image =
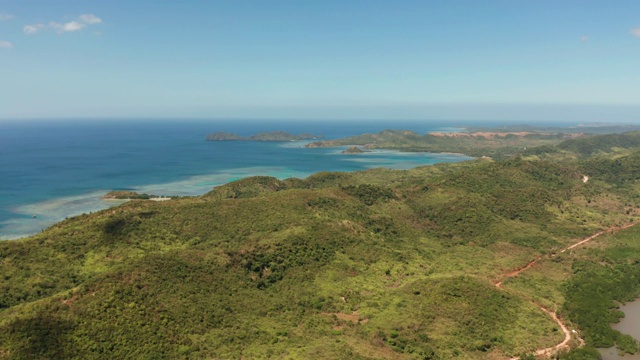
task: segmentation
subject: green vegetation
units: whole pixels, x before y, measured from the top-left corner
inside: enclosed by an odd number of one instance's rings
[[[104,195],[103,199],[129,200],[137,199],[146,200],[159,197],[156,195],[150,195],[145,193],[141,194],[136,192],[130,191],[117,190],[115,191],[111,191]]]
[[[623,315],[617,308],[615,301],[619,303],[627,302],[640,297],[640,232],[638,228],[633,228],[617,236],[614,242],[604,249],[593,249],[585,255],[586,259],[577,259],[572,265],[573,275],[566,285],[566,302],[564,306],[572,321],[579,325],[582,330],[586,341],[590,344],[597,347],[610,347],[615,344],[620,350],[630,353],[634,353],[639,350],[637,342],[628,335],[624,335],[610,327],[611,323],[618,322]]]
[[[549,125],[539,125],[535,126],[529,125],[509,125],[489,127],[468,126],[464,128],[464,131],[469,132],[543,132],[554,133],[577,134],[592,134],[596,135],[603,134],[609,134],[622,133],[640,130],[640,125],[634,125],[628,124],[626,125],[602,123],[604,124],[586,124],[570,127],[561,127]]]
[[[608,154],[617,150],[638,147],[640,131],[593,136],[592,133],[615,132],[637,130],[638,126],[621,126],[562,128],[519,126],[512,126],[493,129],[479,128],[470,128],[463,132],[453,133],[431,133],[422,135],[406,130],[385,130],[375,134],[365,134],[342,139],[311,142],[307,147],[363,146],[367,148],[389,149],[413,152],[455,152],[477,157],[487,156],[496,159],[506,159],[515,155],[536,156],[561,153],[565,156],[576,156],[587,157],[599,153]]]
[[[594,232],[639,221],[638,150],[613,144],[590,156],[570,151],[581,143],[547,148],[535,155],[519,155],[501,162],[484,159],[398,171],[379,169],[350,173],[319,173],[303,179],[248,178],[223,185],[202,196],[181,198],[166,202],[134,201],[96,213],[70,218],[28,239],[0,242],[0,359],[52,358],[91,359],[116,358],[169,359],[179,358],[406,359],[490,359],[518,356],[560,343],[565,338],[561,329],[537,304],[555,310],[563,321],[580,330],[588,346],[559,355],[563,359],[596,359],[593,347],[615,344],[626,351],[635,352],[636,343],[608,327],[609,321],[620,318],[613,301],[626,301],[640,294],[639,229],[631,228],[564,253],[558,251]],[[542,260],[528,272],[505,280],[501,289],[494,285],[496,278],[537,258]]]
[[[618,186],[622,186],[626,183],[633,183],[640,180],[640,151],[636,150],[625,156],[616,158],[600,157],[592,158],[585,161],[582,167],[588,174],[597,178],[602,179]]]
[[[622,134],[612,134],[604,135],[581,139],[570,139],[558,145],[558,148],[576,153],[582,156],[590,156],[599,153],[609,153],[616,148],[620,148],[624,149],[637,147],[640,140],[640,131],[635,131]]]
[[[353,146],[349,148],[340,152],[343,154],[360,154],[365,153],[365,151],[355,146]]]
[[[366,134],[343,139],[318,141],[305,146],[310,147],[362,146],[368,148],[388,149],[415,152],[454,152],[476,157],[486,156],[498,159],[503,159],[519,153],[530,147],[549,145],[556,145],[569,136],[576,136],[559,133],[534,132],[514,133],[510,132],[506,133],[489,132],[477,133],[434,133],[423,135],[418,134],[412,131],[400,130],[385,130],[376,134]]]

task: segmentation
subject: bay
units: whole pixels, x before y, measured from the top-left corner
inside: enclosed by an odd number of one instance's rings
[[[625,316],[621,319],[619,323],[612,324],[612,327],[624,334],[629,335],[640,342],[640,299],[636,299],[636,300],[620,306],[619,310],[624,312]],[[615,347],[605,349],[599,349],[603,360],[640,360],[640,354],[626,354],[620,355],[618,349]]]
[[[450,154],[404,153],[390,151],[379,151],[358,155],[339,154],[342,149],[308,149],[303,147],[306,142],[208,142],[204,140],[207,134],[218,131],[233,132],[246,137],[258,132],[280,130],[295,133],[310,132],[331,139],[390,129],[407,129],[422,133],[433,131],[453,131],[457,125],[451,122],[425,121],[421,122],[381,121],[375,122],[214,120],[88,120],[52,120],[0,121],[0,239],[14,239],[34,234],[67,217],[111,207],[117,202],[101,200],[101,196],[112,190],[129,190],[167,196],[203,194],[215,186],[253,175],[273,176],[281,179],[292,177],[303,178],[320,171],[353,171],[379,167],[405,169],[442,162],[467,161],[468,157]]]

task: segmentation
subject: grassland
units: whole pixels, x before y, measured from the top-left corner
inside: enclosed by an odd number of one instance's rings
[[[527,131],[519,132],[497,132],[493,131],[448,133],[431,133],[423,135],[410,131],[385,130],[375,134],[365,134],[342,139],[317,141],[306,145],[311,147],[362,146],[369,149],[388,149],[412,152],[454,152],[476,157],[491,157],[497,159],[505,159],[532,147],[557,145],[565,139],[585,137],[586,134],[538,132]]]
[[[221,186],[202,196],[159,202],[137,200],[97,213],[70,218],[31,238],[0,243],[0,358],[21,359],[187,358],[192,359],[290,358],[295,359],[499,359],[517,357],[560,343],[565,334],[540,306],[554,310],[563,322],[580,333],[572,341],[573,351],[558,355],[565,359],[597,359],[592,347],[616,343],[629,353],[637,350],[637,343],[605,326],[619,315],[613,301],[626,301],[640,294],[640,230],[634,227],[598,238],[561,254],[562,249],[599,231],[640,221],[640,135],[631,132],[622,139],[603,138],[585,154],[581,141],[548,145],[539,151],[499,161],[484,159],[398,171],[379,169],[350,173],[319,173],[304,179],[247,178]],[[504,280],[500,289],[494,285],[497,279],[537,258],[543,259],[525,272]]]

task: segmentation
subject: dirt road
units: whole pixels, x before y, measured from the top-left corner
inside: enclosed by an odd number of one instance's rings
[[[537,357],[543,356],[550,357],[555,353],[561,350],[570,348],[569,343],[572,338],[572,333],[564,323],[558,318],[557,314],[541,305],[534,302],[534,304],[551,317],[560,327],[565,335],[564,340],[560,343],[551,347],[536,350],[532,353]],[[613,233],[617,231],[626,229],[636,225],[638,223],[630,223],[626,225],[618,227],[612,227],[594,234],[571,245],[564,248],[556,254],[552,254],[549,258],[555,257],[558,254],[563,253],[576,247],[584,244],[606,233]],[[528,263],[524,266],[500,275],[497,280],[493,283],[497,288],[501,289],[503,281],[516,276],[529,269],[545,258],[539,257]],[[578,338],[581,347],[584,343],[583,339]],[[521,357],[514,357],[509,360],[517,360]]]

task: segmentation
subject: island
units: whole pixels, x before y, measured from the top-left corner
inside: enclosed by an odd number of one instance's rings
[[[365,151],[356,146],[352,146],[345,150],[341,151],[342,154],[360,154],[365,153]]]
[[[270,132],[261,132],[248,137],[244,137],[233,133],[221,132],[217,132],[207,135],[206,140],[209,141],[263,141],[282,142],[289,141],[312,140],[322,139],[325,136],[319,135],[315,135],[308,133],[304,133],[296,135],[283,131],[274,131]]]
[[[144,193],[141,194],[133,191],[121,190],[114,190],[116,191],[111,191],[102,196],[102,200],[143,200],[164,201],[172,199],[169,197],[155,195],[151,195]]]
[[[368,149],[383,149],[410,152],[455,153],[481,158],[506,159],[521,153],[528,154],[542,151],[563,143],[568,147],[575,140],[594,137],[598,139],[603,139],[595,135],[618,138],[623,146],[628,147],[619,135],[640,130],[640,126],[634,125],[610,125],[604,126],[586,125],[574,127],[538,127],[522,125],[516,126],[504,126],[496,128],[484,128],[480,127],[460,129],[463,131],[447,132],[432,131],[426,134],[421,134],[408,130],[399,130],[387,129],[374,134],[368,133],[339,139],[315,141],[304,145],[308,148],[326,148],[350,146],[358,146]]]
[[[577,139],[593,136],[582,132],[570,132],[529,129],[525,131],[511,131],[507,129],[493,130],[453,132],[432,132],[422,135],[410,130],[392,130],[388,129],[374,134],[364,134],[340,139],[313,141],[304,146],[308,148],[324,148],[350,146],[358,146],[368,149],[383,149],[410,152],[455,153],[476,157],[488,157],[496,159],[505,159],[528,149],[557,145],[566,140]]]

